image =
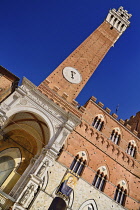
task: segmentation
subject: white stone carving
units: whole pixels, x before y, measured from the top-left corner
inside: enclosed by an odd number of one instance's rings
[[[7,119],[5,112],[2,112],[0,109],[0,127],[2,127],[5,123],[5,122]]]
[[[27,100],[25,98],[21,98],[20,101],[21,106],[22,105],[26,105],[27,104]]]
[[[20,205],[21,203],[23,207],[27,208],[34,197],[35,191],[35,186],[32,184],[28,187],[27,188],[20,200]]]
[[[1,103],[0,108],[0,109],[6,112],[7,111],[10,109],[10,105],[9,107],[5,102]]]
[[[49,161],[47,159],[43,164],[39,170],[37,174],[37,176],[41,178],[44,174],[45,173],[47,168],[49,165]]]

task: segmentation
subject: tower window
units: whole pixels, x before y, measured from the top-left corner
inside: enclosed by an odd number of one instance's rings
[[[129,142],[127,150],[126,149],[127,154],[132,155],[130,156],[135,157],[136,151],[136,146],[131,142]]]
[[[111,21],[114,17],[112,14],[110,17],[110,23]]]
[[[115,193],[114,198],[115,201],[123,206],[124,206],[126,198],[127,190],[126,191],[123,187],[119,186],[121,185],[119,184],[116,189]]]
[[[102,130],[104,125],[104,120],[103,122],[102,117],[96,116],[93,122],[92,126],[98,130],[101,131]]]
[[[120,140],[120,134],[114,129],[111,134],[110,139],[110,140],[116,144],[118,144]]]
[[[108,176],[104,175],[103,171],[101,174],[100,170],[98,170],[94,178],[92,185],[101,191],[105,190],[104,189],[107,177]]]
[[[122,31],[125,25],[123,24],[122,23],[120,30]]]

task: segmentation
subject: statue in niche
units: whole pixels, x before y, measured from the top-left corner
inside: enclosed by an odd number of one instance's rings
[[[44,173],[45,172],[47,167],[48,167],[49,163],[49,162],[47,159],[41,167],[37,174],[37,176],[41,178]]]
[[[34,185],[32,184],[31,183],[30,187],[27,188],[20,200],[20,203],[24,206],[28,200],[32,200],[32,199],[34,196]]]

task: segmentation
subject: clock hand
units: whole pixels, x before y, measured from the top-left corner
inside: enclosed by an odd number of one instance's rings
[[[77,74],[73,71],[71,71],[71,78],[74,79],[74,74]]]

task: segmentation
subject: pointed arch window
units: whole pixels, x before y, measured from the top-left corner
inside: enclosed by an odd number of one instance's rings
[[[123,206],[125,205],[126,195],[127,195],[127,191],[128,190],[124,189],[124,187],[119,184],[118,185],[115,192],[114,197],[114,199],[115,201]]]
[[[101,191],[103,191],[104,190],[107,178],[107,171],[105,166],[103,166],[98,169],[93,181],[92,185],[96,188],[100,190]]]
[[[86,164],[86,156],[85,152],[81,151],[83,152],[79,152],[75,157],[70,166],[70,170],[76,174],[76,175],[81,176]]]
[[[99,116],[96,116],[92,124],[93,127],[100,131],[103,129],[104,123],[104,119],[102,115],[97,115]]]
[[[119,128],[114,128],[112,131],[110,138],[110,140],[116,144],[118,144],[120,140],[120,136],[121,137]]]
[[[126,152],[128,153],[126,154],[132,155],[130,156],[135,157],[136,153],[136,147],[135,140],[134,142],[133,140],[129,142]]]

